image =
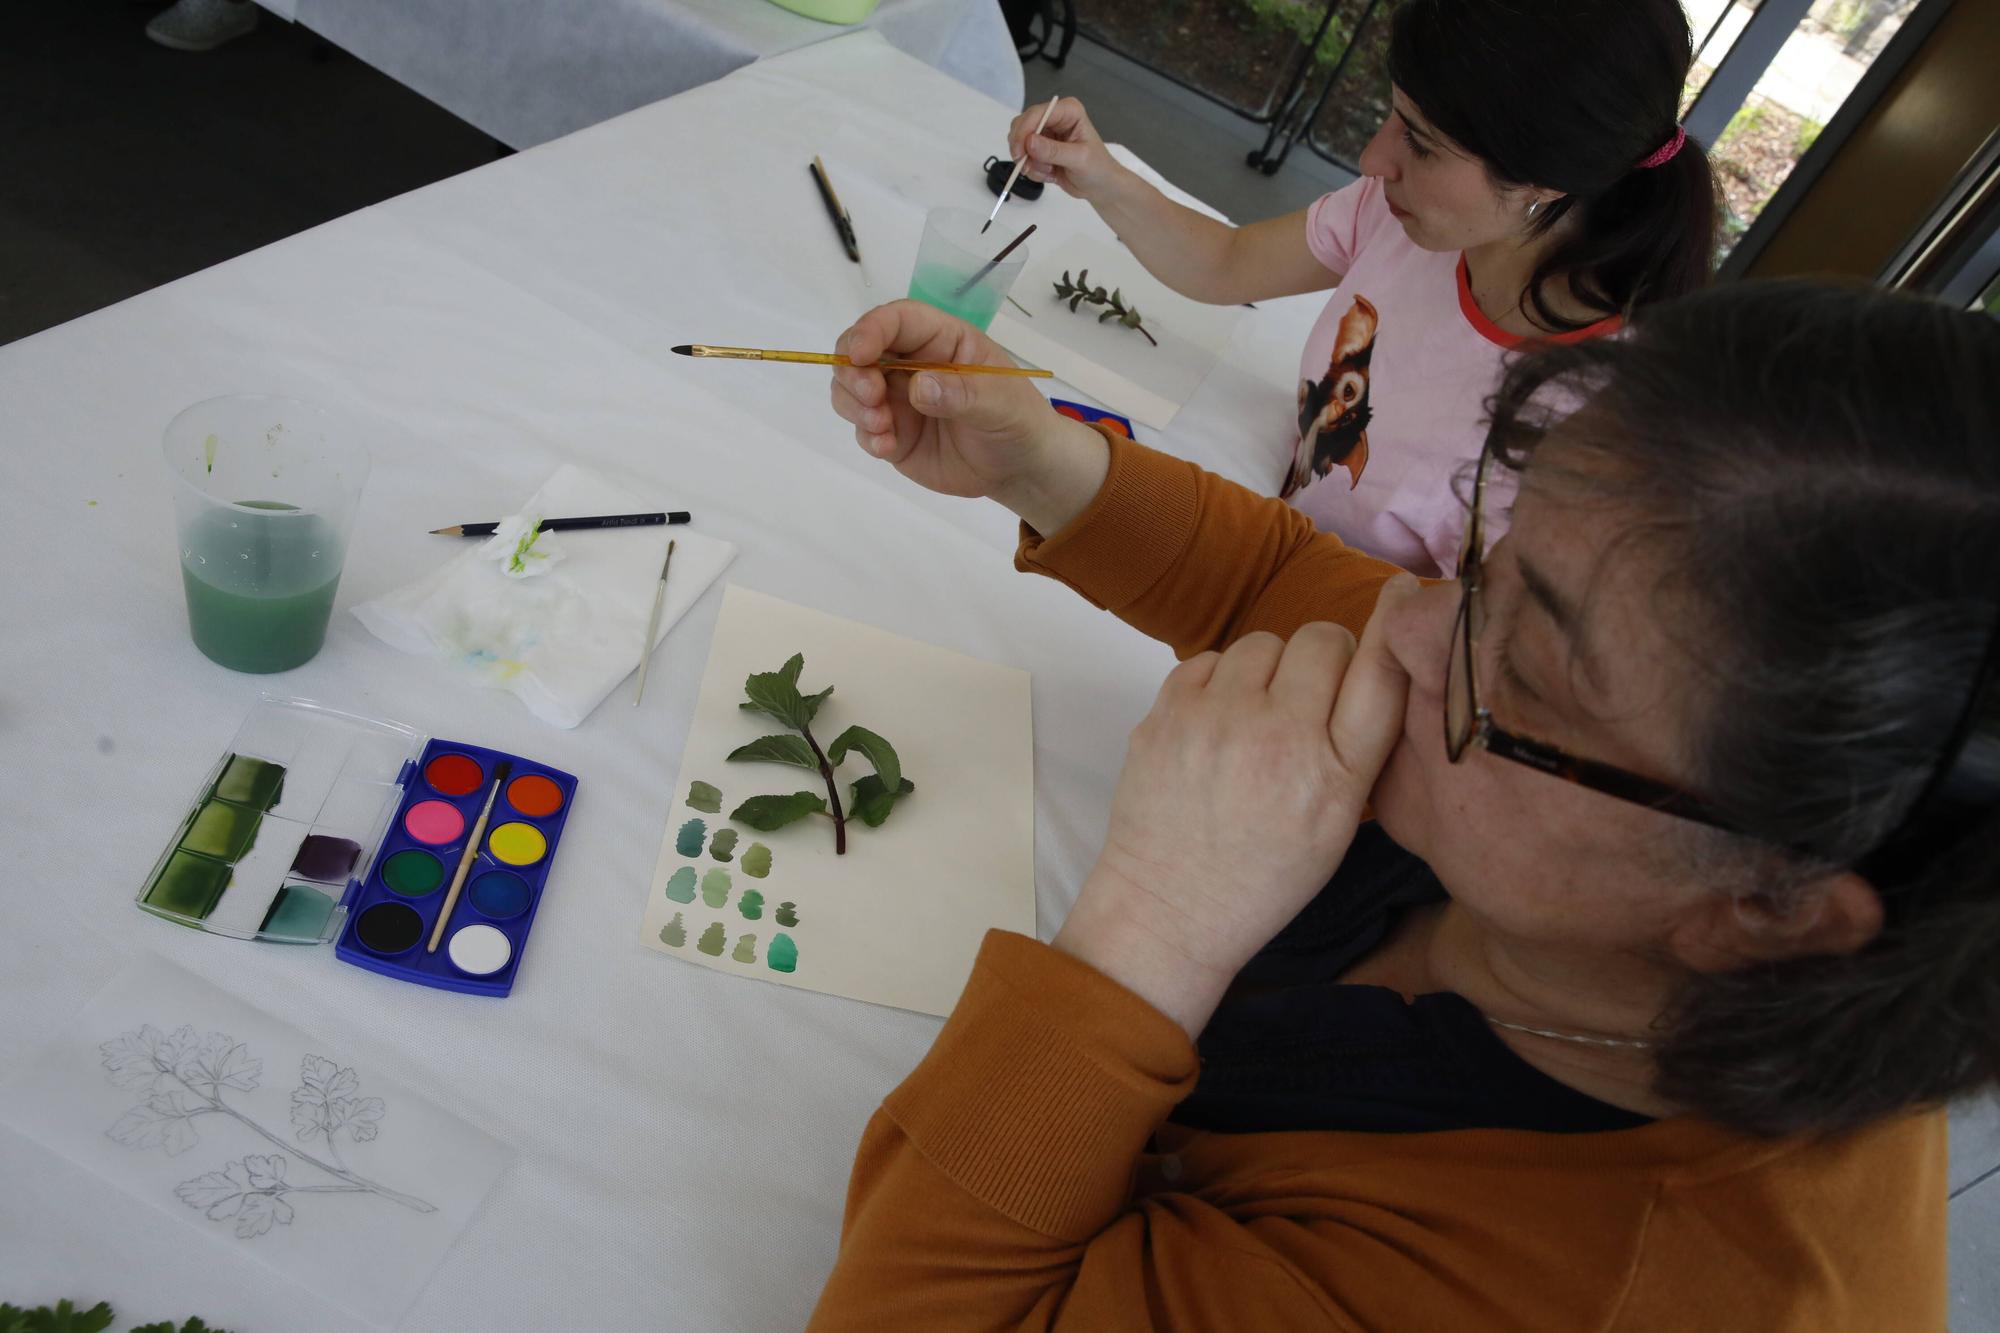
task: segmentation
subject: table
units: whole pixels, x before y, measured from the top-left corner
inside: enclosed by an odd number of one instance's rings
[[[813,20],[763,0],[569,0],[553,5],[537,0],[261,0],[265,7],[316,32],[512,148],[533,146],[725,75],[747,63],[840,36],[855,29]],[[1018,111],[1024,96],[1021,66],[997,0],[884,0],[864,23],[899,48]]]
[[[670,484],[703,528],[741,545],[727,579],[1034,673],[1039,929],[1052,936],[1098,848],[1126,738],[1172,658],[1053,582],[1012,572],[1013,522],[995,506],[928,495],[861,453],[828,409],[822,371],[694,363],[664,350],[689,339],[823,347],[865,302],[802,170],[836,105],[854,139],[949,203],[978,199],[978,159],[1000,143],[1007,110],[867,32],[757,63],[691,92],[343,219],[0,349],[0,485],[13,568],[0,608],[0,841],[9,871],[0,914],[0,1080],[131,959],[149,949],[201,974],[515,1145],[520,1155],[407,1316],[405,1328],[777,1330],[801,1326],[835,1257],[848,1165],[866,1118],[933,1040],[936,1020],[711,973],[641,948],[635,936],[720,595],[713,589],[656,652],[643,708],[616,699],[569,733],[373,640],[345,610],[442,559],[431,526],[509,509],[564,461]],[[203,769],[266,687],[530,755],[580,775],[580,793],[514,994],[498,1001],[404,986],[309,950],[207,938],[134,911],[130,901]],[[324,400],[386,419],[328,644],[316,661],[277,679],[234,676],[202,660],[187,639],[157,436],[186,402],[251,389]],[[128,1322],[191,1314],[233,1329],[350,1330],[352,1318],[0,1130],[0,1295],[109,1299]],[[1162,443],[1228,474],[1272,485],[1283,462],[1297,349],[1319,303],[1303,297],[1247,312],[1234,345]],[[1083,206],[1053,191],[1013,216],[1098,226]]]

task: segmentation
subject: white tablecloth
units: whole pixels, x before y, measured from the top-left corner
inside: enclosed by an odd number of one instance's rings
[[[512,148],[533,146],[726,75],[757,59],[790,51],[855,30],[805,17],[765,0],[366,0],[262,0],[273,12],[295,19]],[[864,23],[899,48],[1017,111],[1024,97],[1022,68],[996,0],[884,0]],[[738,127],[714,126],[710,130],[730,138]]]
[[[861,453],[828,409],[823,371],[690,362],[665,351],[684,340],[823,347],[864,303],[802,170],[836,120],[942,201],[978,201],[978,160],[999,146],[1006,110],[867,33],[759,63],[679,97],[319,228],[0,350],[0,501],[8,560],[0,616],[0,843],[7,868],[0,922],[0,1081],[140,951],[162,953],[508,1141],[521,1155],[407,1316],[407,1328],[777,1330],[801,1325],[834,1258],[850,1156],[868,1114],[929,1046],[936,1020],[720,975],[647,952],[634,939],[717,606],[713,590],[661,646],[642,709],[617,699],[567,733],[372,639],[345,610],[450,554],[427,528],[506,513],[564,460],[660,480],[706,531],[740,545],[733,581],[1034,673],[1039,928],[1052,935],[1098,847],[1126,738],[1171,658],[1056,584],[1011,571],[1012,520],[995,506],[922,494]],[[135,910],[130,900],[204,771],[261,689],[273,688],[535,757],[580,775],[579,794],[513,995],[500,1001],[410,987],[337,962],[330,950],[239,943],[178,929]],[[385,419],[326,650],[308,666],[276,679],[235,676],[203,660],[188,640],[157,438],[187,402],[252,389],[326,400]],[[220,1243],[129,1203],[111,1187],[0,1130],[0,1297],[109,1299],[127,1324],[193,1313],[236,1330],[349,1330],[354,1321]],[[1230,354],[1178,419],[1168,445],[1239,479],[1276,479],[1298,346],[1318,303],[1300,298],[1247,314]],[[1083,206],[1054,192],[1011,213],[1046,225],[1097,225]]]

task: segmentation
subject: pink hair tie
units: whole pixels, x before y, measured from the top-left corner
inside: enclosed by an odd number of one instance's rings
[[[1677,125],[1672,137],[1651,154],[1637,163],[1637,169],[1649,169],[1658,167],[1669,161],[1680,151],[1686,140],[1685,130]]]

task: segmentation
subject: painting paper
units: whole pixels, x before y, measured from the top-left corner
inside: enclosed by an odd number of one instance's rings
[[[1052,371],[1059,379],[1115,411],[1155,429],[1165,430],[1221,356],[1241,315],[1242,307],[1209,305],[1189,300],[1150,275],[1133,255],[1114,242],[1072,235],[1051,237],[1040,231],[1030,240],[1031,258],[1010,293],[1031,315],[1004,304],[989,329],[990,336],[1022,362]],[[1091,287],[1119,290],[1126,307],[1139,309],[1145,329],[1159,342],[1156,348],[1137,331],[1096,319],[1109,307],[1082,304],[1074,314],[1055,294],[1055,285],[1066,270],[1076,280],[1087,270]]]
[[[987,928],[1033,933],[1035,928],[1032,712],[1028,674],[887,633],[731,585],[719,616],[640,929],[642,943],[678,958],[726,972],[940,1016],[955,1004]],[[811,729],[823,748],[850,725],[861,724],[892,742],[915,789],[879,828],[849,820],[847,854],[836,855],[830,821],[814,815],[767,833],[741,827],[742,864],[721,865],[687,826],[696,819],[687,802],[696,781],[719,788],[721,815],[706,816],[712,832],[729,825],[728,814],[752,796],[826,790],[818,774],[779,764],[724,761],[727,753],[784,727],[765,715],[740,708],[748,675],[777,670],[795,653],[805,656],[799,687],[808,694],[833,686]],[[836,769],[842,801],[871,768],[857,751]]]
[[[319,1041],[152,954],[122,971],[0,1095],[0,1121],[189,1228],[189,1265],[212,1266],[211,1246],[235,1250],[379,1326],[393,1324],[415,1298],[513,1156],[508,1146]],[[314,1322],[302,1308],[298,1328]]]

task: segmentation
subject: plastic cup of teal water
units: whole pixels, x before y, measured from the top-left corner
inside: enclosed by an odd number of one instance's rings
[[[986,215],[965,209],[935,208],[928,213],[907,295],[986,330],[1030,258],[1027,244],[1016,247],[1003,263],[983,272],[992,259],[1018,232],[997,223],[983,237],[980,233]]]
[[[316,655],[325,639],[356,507],[369,470],[365,425],[337,410],[285,397],[244,395],[210,399],[183,410],[166,428],[162,445],[174,492],[180,561],[191,635],[198,649],[220,666],[247,673],[273,673],[298,667]]]

